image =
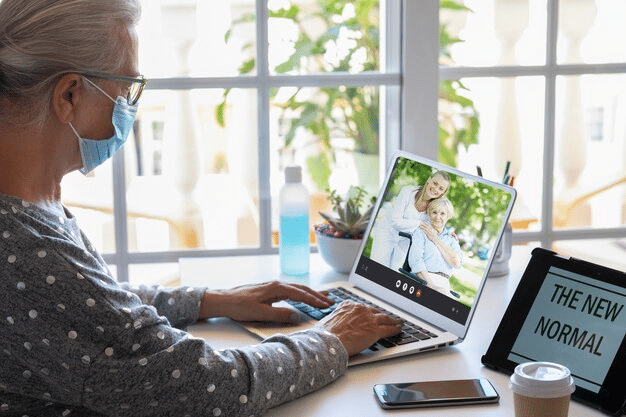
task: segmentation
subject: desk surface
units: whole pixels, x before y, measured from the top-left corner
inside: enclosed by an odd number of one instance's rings
[[[323,389],[290,403],[285,404],[269,411],[267,416],[322,416],[326,417],[351,415],[358,416],[389,416],[390,412],[380,408],[373,394],[372,386],[377,383],[407,382],[434,379],[456,379],[486,377],[492,382],[501,397],[499,404],[392,411],[394,415],[458,416],[460,412],[466,417],[514,416],[512,395],[508,387],[508,376],[483,367],[480,360],[487,348],[530,257],[530,247],[514,246],[511,262],[511,272],[508,276],[489,278],[480,300],[466,339],[458,345],[444,349],[352,367],[339,380]],[[226,288],[253,282],[260,282],[280,278],[278,257],[273,255],[226,258],[180,259],[181,280],[184,285],[203,285],[215,288]],[[226,319],[216,319],[190,327],[191,332],[197,336],[206,338],[214,348],[235,347],[258,343],[258,339],[233,322]],[[327,266],[317,253],[311,256],[311,272],[309,278],[297,280],[313,287],[322,284],[347,279],[346,275],[337,273]],[[571,402],[569,417],[591,417],[605,414],[577,402]]]

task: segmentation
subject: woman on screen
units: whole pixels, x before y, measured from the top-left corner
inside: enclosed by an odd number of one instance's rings
[[[450,295],[450,284],[449,279],[454,269],[460,268],[462,264],[462,252],[459,244],[449,229],[444,226],[453,214],[453,206],[447,198],[433,200],[428,206],[427,210],[429,221],[422,223],[412,236],[412,243],[409,253],[409,263],[412,272],[427,282],[428,286],[446,295]]]
[[[371,254],[371,259],[395,270],[402,266],[407,254],[409,244],[408,240],[400,237],[399,232],[413,233],[423,223],[429,219],[426,212],[428,204],[432,201],[443,197],[447,194],[451,180],[445,171],[436,171],[427,180],[424,186],[417,186],[413,185],[402,188],[400,192],[390,203],[386,203],[381,209],[372,231],[373,240]]]

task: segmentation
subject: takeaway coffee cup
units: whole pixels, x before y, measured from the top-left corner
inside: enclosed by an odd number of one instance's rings
[[[510,379],[509,385],[514,395],[515,417],[567,417],[571,395],[575,388],[573,379],[568,368],[559,364],[548,362],[529,362],[518,365]]]

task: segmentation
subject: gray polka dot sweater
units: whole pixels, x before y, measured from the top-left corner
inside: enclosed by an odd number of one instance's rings
[[[214,350],[205,340],[196,338],[181,329],[197,320],[203,288],[169,289],[145,286],[137,288],[119,284],[113,279],[104,262],[77,226],[74,217],[59,204],[32,204],[0,194],[0,354],[3,358],[0,367],[0,415],[37,416],[258,416],[274,406],[304,395],[329,383],[344,373],[348,356],[337,338],[320,330],[315,330],[267,339],[258,345],[238,349]]]

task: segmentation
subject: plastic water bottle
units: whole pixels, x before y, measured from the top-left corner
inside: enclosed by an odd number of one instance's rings
[[[281,273],[285,275],[298,276],[309,274],[310,244],[309,217],[309,195],[307,189],[302,183],[302,174],[300,166],[287,166],[285,170],[285,183],[280,191],[279,200],[280,229],[279,234],[279,253],[281,269]]]

